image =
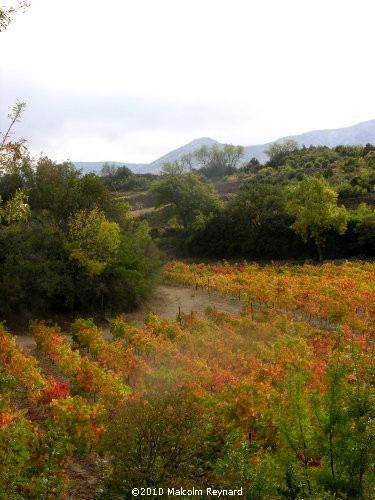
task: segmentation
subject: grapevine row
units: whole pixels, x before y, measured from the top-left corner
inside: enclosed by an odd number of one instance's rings
[[[248,264],[231,266],[227,264],[210,266],[202,264],[190,265],[179,262],[171,262],[165,268],[165,281],[194,287],[229,295],[234,298],[238,298],[249,304],[253,303],[275,307],[280,310],[299,312],[308,317],[319,317],[331,324],[347,324],[357,331],[371,331],[375,321],[375,264],[346,263],[340,266],[325,264],[321,266],[280,266],[274,265],[262,266],[255,264]]]

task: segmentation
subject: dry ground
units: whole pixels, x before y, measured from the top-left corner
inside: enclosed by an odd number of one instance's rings
[[[127,321],[136,323],[139,328],[142,325],[144,317],[150,312],[172,319],[175,319],[179,311],[186,313],[193,311],[203,313],[206,308],[210,306],[229,313],[240,314],[243,303],[213,294],[209,294],[200,290],[195,290],[191,288],[177,286],[163,285],[159,285],[156,290],[153,298],[137,311],[124,315]],[[35,348],[35,341],[30,335],[20,333],[17,337],[17,343],[27,349]],[[104,337],[110,340],[109,325],[103,325]]]

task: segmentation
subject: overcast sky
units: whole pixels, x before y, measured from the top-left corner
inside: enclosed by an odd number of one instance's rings
[[[319,129],[344,127],[375,118],[374,0],[30,0],[31,5],[24,14],[16,13],[7,31],[0,34],[0,130],[5,130],[8,114],[17,99],[27,102],[27,108],[15,132],[25,138],[32,155],[46,154],[55,160],[92,161],[151,162],[169,151],[200,137],[210,137],[224,143],[250,145],[266,143],[283,136]],[[0,5],[13,5],[5,0]]]

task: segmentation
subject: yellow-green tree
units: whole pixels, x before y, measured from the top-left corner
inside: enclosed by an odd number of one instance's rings
[[[96,208],[90,211],[82,210],[71,216],[68,223],[69,235],[72,245],[71,258],[76,260],[80,266],[86,268],[91,275],[98,275],[104,270],[110,261],[116,257],[120,246],[120,227],[117,223],[108,221],[103,212]]]
[[[345,207],[339,207],[337,204],[338,195],[323,178],[311,177],[306,176],[299,184],[290,190],[290,198],[287,204],[287,209],[290,214],[296,217],[295,222],[290,226],[302,239],[306,243],[308,239],[312,239],[316,244],[320,260],[323,258],[323,249],[326,237],[328,231],[335,231],[341,235],[345,233],[347,226],[347,213]]]

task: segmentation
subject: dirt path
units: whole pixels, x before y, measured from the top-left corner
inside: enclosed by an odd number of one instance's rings
[[[205,292],[201,290],[195,290],[191,288],[176,286],[164,285],[160,285],[157,289],[153,298],[150,302],[139,311],[126,316],[129,321],[135,321],[141,325],[145,315],[149,312],[172,319],[175,319],[180,310],[184,313],[190,313],[192,310],[203,314],[206,308],[210,306],[215,307],[229,313],[239,314],[244,304],[234,300]]]
[[[141,308],[135,312],[125,315],[128,322],[136,322],[137,326],[141,326],[146,315],[150,312],[172,319],[175,319],[180,309],[184,313],[188,313],[195,311],[202,314],[206,308],[211,306],[229,313],[240,314],[243,303],[213,294],[209,294],[201,290],[177,286],[163,285],[159,285],[156,290],[153,298]],[[35,345],[34,339],[29,335],[18,334],[17,339],[17,343],[23,346],[26,351],[31,350]],[[103,325],[104,338],[111,338],[109,331],[109,325]]]
[[[73,488],[69,490],[67,500],[92,500],[96,498],[98,494],[99,478],[95,463],[96,456],[92,453],[82,459],[76,458],[69,461],[67,467],[67,472],[70,479],[73,483]]]

